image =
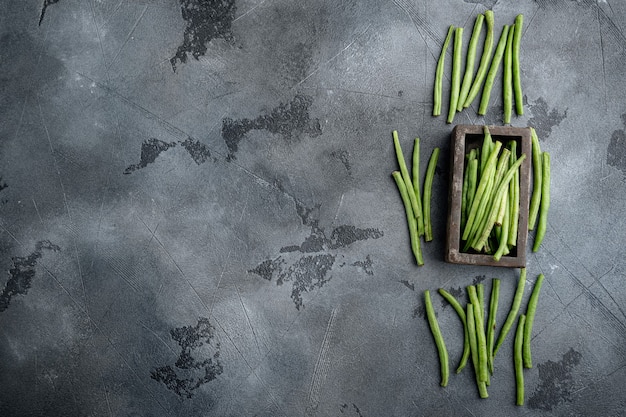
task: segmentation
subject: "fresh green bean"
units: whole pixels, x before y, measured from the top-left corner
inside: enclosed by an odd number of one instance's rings
[[[454,49],[453,54],[452,79],[450,95],[449,112],[448,111],[447,123],[452,123],[455,115],[458,102],[461,78],[462,64],[461,59],[463,31],[463,27],[457,27],[455,30]]]
[[[425,231],[424,235],[426,241],[432,241],[433,237],[431,217],[431,203],[432,187],[436,165],[438,160],[439,153],[440,151],[438,147],[435,147],[432,152],[427,168],[424,184],[423,209],[424,225]]]
[[[517,115],[523,115],[523,99],[520,75],[519,57],[523,23],[523,15],[519,13],[516,17],[514,27],[515,27],[513,43],[512,68],[513,76],[513,88],[515,97],[516,111]]]
[[[523,353],[523,363],[525,368],[532,368],[531,346],[530,345],[534,320],[538,303],[538,299],[544,278],[544,274],[539,274],[536,280],[528,302],[526,314],[526,324],[524,330]]]
[[[440,362],[441,381],[440,384],[442,387],[446,387],[448,383],[449,372],[448,355],[445,343],[438,324],[430,296],[429,290],[424,291],[425,306],[428,322],[437,348]]]
[[[504,124],[510,124],[512,109],[512,48],[513,48],[512,44],[515,26],[511,25],[509,29],[506,48],[504,53],[503,76],[503,110],[504,118],[503,120]]]
[[[484,18],[486,26],[486,34],[483,51],[477,72],[467,97],[463,106],[465,108],[469,107],[478,94],[485,78],[491,57],[491,53],[493,46],[493,36],[494,18],[493,11],[487,10],[484,14]]]
[[[436,72],[434,92],[433,103],[433,116],[438,116],[441,114],[443,82],[444,66],[445,58],[452,34],[454,33],[454,26],[451,25],[448,30],[447,35],[443,44],[440,56],[437,63]]]
[[[473,80],[477,45],[481,32],[484,19],[484,15],[479,14],[476,18],[471,37],[468,46],[465,71],[460,89],[457,107],[458,112],[462,111]]]
[[[516,318],[522,301],[526,279],[526,268],[521,268],[518,283],[510,309],[495,344],[493,356],[495,357],[498,350],[504,341],[510,330]]]
[[[494,260],[499,261],[503,255],[505,255],[508,249],[508,238],[510,235],[510,223],[509,219],[511,211],[508,202],[506,195],[502,200],[502,205],[505,207],[503,221],[502,219],[501,234],[498,244],[498,248],[494,254]]]
[[[444,289],[439,287],[438,293],[453,307],[460,319],[463,325],[464,331],[464,346],[462,356],[459,363],[455,373],[460,373],[464,367],[465,367],[470,354],[470,346],[469,341],[467,324],[466,315],[465,311],[460,304],[457,299]]]
[[[498,278],[493,278],[492,283],[490,301],[488,321],[487,322],[487,346],[488,366],[489,370],[493,375],[494,369],[494,359],[493,352],[495,336],[496,320],[499,299],[500,281]]]
[[[405,208],[409,232],[410,241],[413,255],[418,265],[420,266],[424,264],[419,237],[417,231],[417,223],[413,213],[406,186],[399,171],[394,171],[392,175],[397,185]]]
[[[478,282],[475,286],[480,308],[481,317],[483,321],[484,324],[485,321],[485,299],[484,284]]]
[[[526,317],[523,313],[519,318],[519,319],[515,335],[514,346],[514,364],[516,383],[516,405],[520,406],[524,404],[524,386],[523,363],[522,353],[524,338],[524,331],[527,325]]]
[[[461,231],[465,225],[467,214],[467,198],[469,182],[469,171],[468,167],[470,158],[470,154],[468,154],[465,159],[464,171],[463,180],[461,202]]]
[[[493,57],[491,63],[484,85],[478,112],[479,115],[485,115],[486,113],[490,98],[491,92],[504,52],[506,46],[509,29],[509,25],[504,25],[502,31],[502,32]]]
[[[487,383],[489,376],[487,362],[487,354],[485,328],[482,313],[482,308],[480,308],[480,303],[475,286],[471,285],[467,287],[471,305],[472,304],[474,307],[474,317],[478,354],[478,373],[479,381]]]
[[[392,134],[396,155],[402,177],[407,190],[410,203],[411,203],[413,214],[417,217],[421,216],[421,209],[417,201],[417,197],[416,197],[413,184],[410,176],[408,170],[403,154],[400,142],[398,136],[398,132],[394,130]]]
[[[467,222],[467,217],[469,216],[469,212],[475,196],[477,184],[478,166],[478,159],[474,158],[474,159],[470,160],[469,165],[468,191],[467,199],[466,214],[466,221],[463,228]]]
[[[515,246],[517,242],[518,229],[519,225],[520,188],[520,176],[519,171],[516,171],[509,187],[509,192],[513,194],[510,199],[511,211],[509,218],[510,223],[507,244],[510,246]],[[517,141],[513,140],[510,142],[511,156],[511,165],[517,160]]]
[[[421,214],[422,212],[422,205],[420,189],[419,185],[420,181],[420,139],[415,137],[412,159],[412,180],[415,194],[418,205],[418,209]],[[418,236],[424,235],[424,220],[422,215],[417,215],[418,232]]]
[[[500,205],[498,214],[495,226],[502,226],[503,224],[504,218],[509,207],[509,190],[505,190],[505,193],[503,197],[502,201]],[[500,231],[498,234],[498,238],[500,241]]]
[[[472,303],[468,303],[466,307],[467,311],[466,315],[467,319],[468,336],[470,345],[470,349],[472,361],[475,373],[478,391],[481,398],[488,398],[488,394],[486,384],[485,382],[480,380],[479,375],[479,353],[475,320],[474,307]]]
[[[536,230],[535,238],[532,250],[534,252],[538,251],[546,233],[547,225],[547,219],[550,203],[550,155],[545,151],[542,153],[543,157],[542,184],[542,192],[540,206],[540,211],[538,217],[537,232]]]
[[[529,214],[528,227],[531,232],[534,228],[539,210],[542,190],[542,155],[538,138],[535,129],[531,127],[532,160],[533,170],[533,188],[529,210]]]
[[[487,161],[490,155],[494,145],[490,131],[487,125],[483,125],[483,137],[482,148],[480,153],[481,157],[480,173],[481,177],[484,173]]]

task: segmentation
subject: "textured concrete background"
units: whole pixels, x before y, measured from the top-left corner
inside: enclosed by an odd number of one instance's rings
[[[618,0],[431,1],[141,0],[25,0],[0,2],[0,414],[4,416],[517,416],[626,416],[626,297],[624,256],[626,204],[626,3]],[[543,149],[552,153],[552,201],[547,236],[540,250],[528,259],[528,287],[541,271],[546,275],[533,337],[534,367],[526,372],[526,406],[516,408],[510,336],[499,353],[487,401],[478,398],[471,370],[452,376],[448,388],[439,388],[438,360],[423,310],[422,291],[442,287],[459,294],[467,284],[502,278],[499,324],[504,318],[520,271],[443,263],[450,125],[430,115],[435,64],[449,24],[465,27],[467,43],[476,14],[493,7],[497,31],[521,12],[526,18],[520,59],[527,112],[511,124],[537,128]],[[425,267],[417,268],[411,259],[403,209],[390,173],[396,166],[390,135],[396,128],[408,154],[415,136],[421,137],[424,160],[437,145],[442,151],[434,182],[433,212],[435,241],[424,246]],[[454,368],[461,352],[462,331],[454,311],[436,296],[435,305]],[[485,119],[468,110],[456,116],[455,123],[502,124],[499,83]]]

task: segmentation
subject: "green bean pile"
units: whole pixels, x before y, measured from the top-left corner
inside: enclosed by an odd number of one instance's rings
[[[500,141],[493,141],[488,127],[484,125],[484,136],[481,148],[474,148],[467,154],[463,179],[461,210],[461,227],[464,252],[490,253],[497,262],[502,256],[508,255],[517,242],[520,202],[520,179],[519,168],[527,155],[521,154],[518,158],[516,141],[512,140],[504,146]]]
[[[513,104],[517,115],[523,115],[523,96],[521,84],[519,57],[523,24],[523,15],[518,13],[513,24],[509,25],[503,25],[500,37],[494,53],[492,54],[494,35],[494,11],[488,10],[483,14],[479,14],[475,20],[468,46],[464,66],[462,61],[463,37],[464,28],[460,27],[449,26],[447,34],[441,50],[436,69],[433,96],[433,117],[441,114],[445,60],[449,45],[454,36],[453,44],[449,106],[446,122],[452,123],[457,112],[461,112],[465,108],[470,107],[482,88],[482,94],[477,113],[482,116],[486,114],[489,103],[494,81],[502,63],[503,78],[502,90],[503,98],[503,120],[505,124],[510,124]],[[481,57],[477,71],[475,65],[478,45],[483,24],[487,27]]]
[[[547,217],[550,204],[550,154],[546,152],[541,151],[537,135],[535,129],[531,127],[533,178],[533,190],[530,203],[528,228],[531,232],[537,223],[537,228],[532,251],[537,252],[545,236],[547,225]]]
[[[463,327],[464,337],[463,352],[455,373],[461,373],[470,358],[474,370],[477,390],[480,398],[488,398],[488,388],[495,370],[495,359],[498,351],[516,321],[518,322],[513,343],[513,360],[516,384],[516,405],[524,405],[524,368],[532,368],[531,351],[531,338],[540,292],[544,278],[543,274],[538,275],[527,303],[526,312],[519,314],[526,282],[526,268],[521,268],[517,287],[507,317],[496,339],[496,321],[500,292],[500,279],[492,278],[488,307],[484,297],[484,285],[480,283],[466,286],[466,291],[468,300],[464,309],[460,301],[443,288],[438,289],[438,293],[451,305],[457,314]],[[447,386],[449,381],[449,360],[447,348],[433,308],[430,293],[427,289],[424,293],[425,308],[429,324],[438,353],[442,387]]]
[[[433,241],[433,237],[431,217],[431,207],[432,185],[440,151],[437,147],[433,149],[426,171],[423,186],[423,195],[420,194],[420,139],[415,137],[412,156],[412,173],[409,172],[397,132],[393,130],[392,134],[395,152],[399,167],[399,171],[393,171],[392,176],[398,188],[405,209],[412,252],[418,266],[424,265],[420,240],[423,235],[425,242]]]

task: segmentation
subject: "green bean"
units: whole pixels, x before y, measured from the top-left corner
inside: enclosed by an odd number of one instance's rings
[[[481,175],[473,201],[470,210],[462,238],[464,240],[468,240],[471,231],[480,205],[480,201],[483,199],[483,195],[488,185],[489,180],[492,176],[492,173],[495,169],[497,157],[502,144],[498,141],[496,141],[493,149],[486,163],[485,172]]]
[[[538,138],[535,129],[531,127],[532,158],[533,172],[533,188],[529,210],[529,214],[528,227],[531,232],[534,229],[540,206],[542,187],[542,155]]]
[[[449,112],[448,111],[447,123],[452,123],[454,118],[458,102],[460,86],[462,66],[461,57],[462,48],[463,28],[458,26],[455,30],[454,49],[453,54],[452,79],[450,95]]]
[[[404,158],[397,131],[394,130],[392,133],[395,151],[401,174],[407,190],[410,203],[411,203],[413,214],[417,217],[421,216],[421,209],[417,201],[417,200],[411,178],[409,174],[407,166]]]
[[[485,330],[482,314],[482,310],[475,286],[471,285],[467,287],[467,288],[471,304],[474,306],[474,319],[476,331],[476,335],[478,354],[478,375],[479,381],[487,383],[489,378],[487,362],[487,354]]]
[[[437,348],[440,362],[441,381],[440,384],[442,387],[446,387],[448,383],[449,370],[447,349],[438,324],[430,296],[429,290],[424,291],[425,306],[428,322]]]
[[[441,113],[442,91],[443,89],[443,79],[445,56],[446,56],[451,37],[454,32],[454,26],[451,25],[448,30],[448,32],[442,47],[441,53],[437,63],[436,72],[434,92],[433,104],[433,116],[439,116]]]
[[[502,226],[503,224],[504,218],[509,207],[509,190],[506,190],[499,208],[498,214],[495,225],[498,226]],[[498,238],[500,241],[500,233],[498,233]]]
[[[464,167],[465,167],[463,178],[462,192],[461,203],[461,231],[465,225],[467,214],[467,198],[469,182],[469,171],[468,166],[469,160],[471,156],[468,154],[465,159],[465,163]]]
[[[475,373],[478,391],[481,398],[488,398],[488,394],[485,382],[480,380],[479,375],[479,353],[476,330],[474,307],[472,303],[468,303],[466,307],[467,311],[466,315],[467,319],[468,336],[470,345],[470,349],[472,361]]]
[[[519,54],[522,34],[523,20],[523,14],[517,14],[515,21],[515,26],[513,45],[512,65],[513,79],[513,88],[515,97],[516,111],[517,115],[523,115],[523,99],[520,75]]]
[[[489,315],[487,325],[487,344],[488,366],[489,370],[493,375],[494,369],[494,360],[493,351],[495,336],[496,320],[499,298],[500,280],[496,278],[492,279],[492,284],[490,300]]]
[[[512,109],[512,43],[515,29],[514,25],[510,25],[506,48],[504,53],[503,74],[503,112],[504,124],[510,124]]]
[[[480,173],[482,177],[485,169],[486,163],[490,155],[494,145],[490,131],[486,124],[483,128],[483,140],[480,155],[481,153],[481,158]]]
[[[422,255],[420,242],[417,230],[417,225],[415,217],[413,213],[406,186],[399,171],[394,171],[392,175],[397,185],[405,208],[409,232],[410,241],[413,255],[418,265],[420,266],[424,264]]]
[[[484,284],[480,283],[478,283],[475,285],[477,297],[479,302],[481,317],[483,320],[483,324],[485,320],[485,303]]]
[[[490,60],[493,46],[493,36],[494,18],[493,11],[487,10],[484,14],[484,18],[486,25],[486,34],[483,51],[477,72],[467,97],[463,106],[465,108],[469,107],[478,94],[486,75]]]
[[[532,368],[532,364],[531,349],[530,345],[533,325],[537,307],[538,299],[544,278],[544,274],[539,274],[536,280],[528,302],[526,314],[526,324],[524,330],[523,353],[523,363],[525,368]]]
[[[471,206],[473,202],[476,191],[478,174],[478,159],[474,158],[469,161],[469,165],[468,190],[467,196],[466,217],[469,215],[469,211]]]
[[[524,331],[527,325],[526,317],[523,313],[519,318],[519,319],[515,335],[514,346],[514,364],[516,383],[516,405],[520,406],[524,404],[524,385],[523,364],[522,351],[524,339]]]
[[[547,219],[550,203],[550,155],[545,151],[542,153],[543,157],[542,184],[542,192],[540,206],[540,211],[538,217],[537,231],[536,232],[532,251],[537,252],[544,238],[547,227]]]
[[[519,216],[520,194],[520,177],[519,171],[516,171],[509,187],[509,191],[512,195],[510,200],[511,210],[509,218],[510,223],[507,244],[510,246],[515,246],[517,242],[518,229],[519,225]],[[511,154],[511,164],[515,163],[517,156],[517,141],[513,140],[510,142]]]
[[[502,219],[501,235],[499,239],[499,243],[498,248],[494,254],[494,260],[498,262],[508,249],[508,238],[510,234],[510,223],[509,219],[511,210],[509,208],[508,199],[504,198],[502,200],[502,205],[505,207],[503,221]]]
[[[463,107],[471,86],[474,74],[476,50],[482,27],[485,15],[479,14],[476,18],[471,37],[468,46],[465,71],[462,82],[457,106],[457,111],[462,111]]]
[[[418,205],[418,209],[419,213],[422,213],[422,205],[420,189],[419,185],[420,181],[420,139],[415,137],[412,159],[412,180],[415,194]],[[417,215],[418,232],[418,236],[422,236],[424,233],[424,220],[422,215]]]
[[[438,147],[435,147],[432,152],[427,168],[424,184],[423,209],[424,225],[425,231],[424,235],[426,241],[432,241],[433,237],[432,231],[431,214],[431,201],[432,187],[436,165],[438,160],[439,153],[440,151]]]
[[[498,350],[504,341],[514,322],[518,313],[522,301],[526,279],[526,268],[521,268],[518,283],[510,309],[495,344],[493,356],[495,357]]]
[[[464,331],[464,346],[462,356],[459,363],[455,373],[460,373],[464,367],[465,367],[470,354],[470,347],[468,333],[466,314],[464,310],[460,304],[457,299],[448,292],[441,287],[438,291],[441,296],[451,305],[456,312],[460,319],[463,325]]]
[[[509,25],[504,25],[502,31],[502,32],[493,57],[491,63],[485,82],[479,107],[478,114],[482,116],[486,114],[490,98],[491,92],[504,52],[506,46],[509,29]]]

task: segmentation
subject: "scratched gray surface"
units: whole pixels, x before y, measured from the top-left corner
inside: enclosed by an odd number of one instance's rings
[[[626,3],[616,0],[435,1],[135,0],[27,0],[0,2],[0,416],[518,416],[626,416],[626,300],[624,246],[626,207]],[[468,284],[502,278],[500,324],[513,293],[519,271],[443,263],[450,125],[430,115],[435,63],[448,25],[464,26],[470,34],[475,15],[493,7],[497,31],[521,12],[526,16],[521,58],[526,113],[511,124],[537,128],[543,149],[553,154],[552,201],[547,236],[539,252],[528,257],[528,287],[542,271],[546,276],[533,336],[534,367],[526,372],[526,406],[516,408],[510,336],[498,355],[487,400],[478,399],[471,369],[451,376],[448,388],[440,388],[437,355],[424,315],[422,292],[443,287],[457,294]],[[433,185],[434,241],[424,246],[425,267],[417,268],[411,260],[403,210],[390,174],[396,168],[390,132],[397,129],[408,154],[415,136],[421,137],[424,160],[436,145],[443,150]],[[435,305],[454,368],[461,352],[462,331],[455,313],[436,296]],[[468,110],[456,116],[455,123],[503,123],[499,85],[485,119]]]

